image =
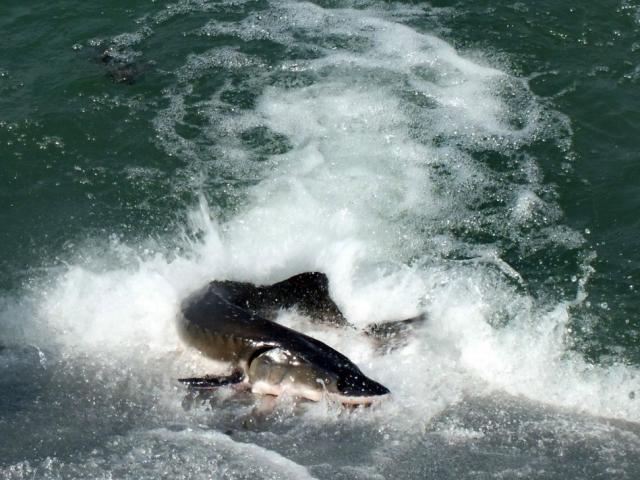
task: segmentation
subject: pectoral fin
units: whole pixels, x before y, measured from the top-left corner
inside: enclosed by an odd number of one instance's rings
[[[214,389],[219,387],[241,383],[245,377],[243,371],[238,370],[227,376],[220,376],[208,375],[201,377],[193,377],[177,379],[182,383],[187,384],[190,388],[198,390],[205,390]]]

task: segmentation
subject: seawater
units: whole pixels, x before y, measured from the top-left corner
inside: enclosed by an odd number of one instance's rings
[[[8,478],[634,478],[640,473],[640,392],[638,336],[637,142],[640,7],[631,1],[582,3],[437,1],[432,3],[237,1],[184,1],[174,2],[6,4],[0,22],[7,42],[0,56],[1,279],[0,284],[0,476]],[[347,412],[332,404],[299,404],[285,397],[272,411],[257,413],[262,400],[222,392],[207,402],[190,401],[177,377],[209,372],[216,367],[181,343],[173,327],[181,299],[213,278],[268,284],[311,269],[327,273],[333,298],[355,327],[423,314],[427,319],[400,348],[386,352],[356,330],[342,331],[319,325],[293,311],[282,311],[280,321],[333,345],[393,392],[392,399],[372,408]],[[114,68],[132,68],[131,82],[114,82]]]

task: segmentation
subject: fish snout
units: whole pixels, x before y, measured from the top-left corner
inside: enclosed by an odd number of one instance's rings
[[[369,397],[386,395],[390,393],[389,389],[377,382],[361,374],[352,374],[345,376],[341,376],[337,381],[336,386],[340,394],[351,397]]]

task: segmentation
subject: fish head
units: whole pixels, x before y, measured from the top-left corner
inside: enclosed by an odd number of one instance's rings
[[[364,375],[354,364],[344,357],[335,362],[325,359],[321,361],[314,361],[296,353],[282,348],[272,348],[254,356],[249,365],[248,373],[252,386],[252,390],[257,393],[280,395],[286,393],[296,396],[318,401],[325,397],[347,405],[367,405],[390,393],[386,387]]]

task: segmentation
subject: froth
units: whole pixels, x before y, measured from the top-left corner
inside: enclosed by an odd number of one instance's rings
[[[212,431],[186,429],[177,431],[161,428],[145,432],[135,432],[106,444],[100,451],[95,450],[80,457],[65,461],[50,457],[41,462],[21,462],[0,469],[0,474],[9,478],[37,478],[53,479],[70,477],[117,478],[140,478],[140,475],[154,477],[170,477],[175,479],[212,478],[244,478],[248,475],[260,478],[285,479],[292,478],[310,480],[314,478],[305,468],[275,452],[258,446],[234,441],[228,436]],[[109,462],[104,462],[103,454],[109,454]]]
[[[41,315],[52,328],[55,337],[68,351],[132,349],[142,345],[158,353],[179,348],[172,326],[181,298],[211,278],[271,283],[303,271],[320,270],[329,274],[332,295],[351,322],[358,326],[425,313],[428,319],[406,345],[384,356],[360,337],[319,328],[312,333],[357,361],[365,373],[391,388],[394,400],[380,407],[378,420],[414,424],[416,418],[428,419],[462,397],[494,390],[596,414],[640,421],[640,409],[628,394],[639,386],[636,369],[629,367],[595,368],[571,350],[569,319],[576,299],[540,298],[527,292],[525,279],[501,257],[500,242],[528,250],[536,234],[545,244],[579,248],[582,236],[558,224],[558,206],[546,198],[535,159],[520,149],[541,138],[554,139],[545,122],[550,116],[523,82],[484,59],[471,61],[442,40],[401,23],[421,10],[396,6],[386,9],[325,9],[313,4],[273,2],[266,11],[232,23],[213,20],[196,32],[203,36],[244,40],[269,39],[285,51],[287,58],[278,64],[240,46],[222,46],[188,57],[167,94],[168,106],[154,120],[160,146],[187,163],[181,188],[197,188],[211,198],[223,190],[235,199],[225,208],[203,202],[190,216],[190,225],[181,243],[181,255],[146,257],[128,268],[93,271],[87,265],[75,265],[56,280],[41,304]],[[489,167],[482,155],[488,152],[502,161],[506,175]],[[212,72],[224,72],[224,79],[202,87]],[[190,124],[193,135],[180,135],[180,125]]]

